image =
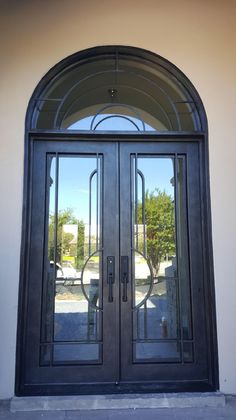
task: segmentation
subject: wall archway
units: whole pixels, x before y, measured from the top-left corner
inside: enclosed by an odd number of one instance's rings
[[[19,307],[17,393],[27,395],[96,392],[135,392],[142,390],[210,391],[218,388],[216,340],[210,218],[206,113],[198,93],[184,74],[165,59],[147,51],[131,47],[109,46],[94,48],[74,54],[62,61],[47,73],[36,88],[30,101],[26,119],[25,209],[23,224],[21,289]]]

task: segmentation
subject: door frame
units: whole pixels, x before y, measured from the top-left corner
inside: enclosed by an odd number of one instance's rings
[[[31,216],[32,182],[33,144],[34,140],[51,141],[73,142],[75,140],[89,142],[89,141],[104,142],[108,141],[131,142],[185,142],[193,141],[198,144],[199,152],[200,174],[200,188],[202,196],[201,205],[203,248],[203,253],[204,290],[206,314],[206,327],[209,332],[208,339],[208,348],[209,386],[201,391],[215,390],[219,388],[218,375],[218,365],[217,344],[215,298],[213,268],[213,259],[211,235],[211,223],[209,177],[207,141],[207,133],[172,132],[158,133],[141,133],[93,132],[79,132],[57,131],[45,130],[40,133],[36,130],[30,130],[26,135],[25,160],[23,211],[21,252],[21,261],[19,295],[17,340],[16,367],[16,384],[15,389],[16,395],[36,395],[45,394],[45,391],[33,389],[31,391],[22,384],[22,374],[24,370],[22,354],[24,348],[25,340],[24,333],[27,320],[26,305],[27,300],[28,280],[26,274],[28,272],[29,250],[29,227],[27,222]],[[199,391],[199,389],[194,389],[186,383],[179,383],[177,387],[167,383],[155,391]],[[110,393],[115,391],[109,387],[104,387],[100,392],[90,387],[86,387],[82,389],[74,388],[71,385],[69,392],[73,394],[84,393]],[[134,385],[120,390],[116,388],[116,392],[137,392],[137,388]],[[56,394],[65,394],[65,390],[62,385],[57,388]],[[144,388],[143,392],[153,392],[153,389]],[[49,395],[53,394],[53,390],[47,390]]]

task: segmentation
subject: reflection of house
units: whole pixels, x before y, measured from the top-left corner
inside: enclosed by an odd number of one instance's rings
[[[145,253],[145,250],[147,246],[147,226],[143,224],[134,224],[133,230],[135,247],[139,250],[139,252]]]
[[[98,225],[98,229],[95,224],[90,224],[92,225],[86,224],[85,223],[84,238],[84,252],[85,256],[88,256],[95,252],[97,249],[97,236],[99,231],[99,227]]]
[[[64,233],[68,233],[72,235],[73,235],[73,237],[70,241],[70,244],[77,244],[78,232],[78,225],[76,224],[65,224],[64,223],[62,232]]]
[[[78,231],[78,225],[76,224],[64,224],[62,228],[62,249],[63,251],[62,260],[66,260],[70,259],[74,263],[75,262],[75,258],[77,255],[77,251]]]
[[[175,257],[167,261],[161,261],[160,264],[158,272],[159,277],[160,276],[172,276],[174,275],[175,263],[174,264]]]

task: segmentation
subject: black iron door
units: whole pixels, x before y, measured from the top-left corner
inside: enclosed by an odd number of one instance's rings
[[[126,327],[121,329],[121,380],[127,382],[156,383],[160,389],[172,389],[173,385],[178,389],[207,389],[208,375],[206,332],[206,317],[204,301],[203,241],[202,234],[200,180],[199,169],[199,145],[195,143],[173,143],[128,143],[120,145],[120,236],[121,270],[120,274],[121,288],[121,325]]]
[[[200,390],[209,389],[207,357],[206,326],[204,298],[201,211],[198,144],[189,142],[65,142],[34,140],[33,147],[32,184],[30,199],[30,244],[28,256],[28,288],[24,346],[22,354],[21,379],[21,394],[56,394],[92,392],[116,392],[150,390],[184,389]]]
[[[26,330],[23,373],[23,393],[69,393],[80,392],[80,385],[103,383],[116,383],[119,369],[119,350],[118,293],[119,287],[118,258],[119,246],[117,144],[112,143],[36,141],[33,145],[33,154],[31,203],[30,244],[28,276],[29,275]]]

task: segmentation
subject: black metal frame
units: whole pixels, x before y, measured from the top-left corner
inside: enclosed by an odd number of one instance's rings
[[[213,271],[213,257],[211,233],[211,221],[208,150],[208,131],[206,114],[201,100],[196,90],[184,74],[172,64],[163,58],[144,50],[130,47],[110,46],[93,48],[73,55],[60,62],[45,75],[35,90],[30,101],[27,113],[26,120],[24,170],[24,189],[23,208],[20,281],[19,294],[16,364],[16,382],[15,389],[16,395],[40,395],[47,394],[52,395],[97,393],[130,392],[194,391],[209,391],[209,383],[196,388],[196,384],[180,381],[173,384],[166,382],[160,385],[150,385],[143,386],[136,382],[125,385],[121,388],[107,384],[99,392],[99,386],[89,385],[46,385],[42,388],[35,386],[22,386],[22,373],[24,369],[21,363],[25,337],[23,333],[26,327],[27,319],[27,309],[26,304],[27,300],[28,280],[25,275],[28,270],[27,266],[30,236],[30,231],[28,222],[31,218],[31,210],[32,160],[33,154],[32,139],[68,141],[78,140],[83,141],[98,141],[141,142],[145,141],[158,142],[162,140],[166,142],[181,141],[186,142],[190,140],[199,143],[200,161],[200,177],[201,189],[205,199],[201,204],[202,218],[202,230],[204,242],[203,257],[205,278],[209,280],[205,284],[205,307],[208,315],[206,319],[210,346],[208,353],[209,375],[209,382],[213,391],[219,388],[218,375],[218,361],[215,302],[214,278]],[[201,121],[202,131],[195,132],[166,131],[162,132],[124,132],[120,133],[114,132],[82,132],[71,130],[36,130],[31,128],[31,124],[36,98],[40,97],[48,83],[52,78],[66,68],[81,60],[81,61],[94,58],[100,54],[107,54],[114,53],[115,48],[131,55],[137,60],[148,59],[152,65],[158,64],[171,73],[186,87],[195,99]]]

